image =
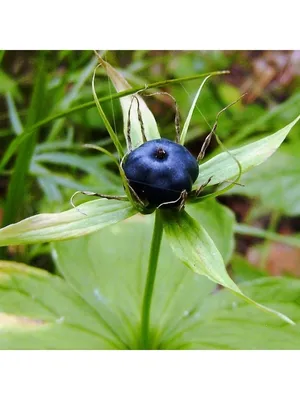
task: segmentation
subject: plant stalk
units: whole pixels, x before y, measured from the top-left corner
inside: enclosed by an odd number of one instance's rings
[[[163,226],[161,217],[159,209],[155,213],[155,220],[150,252],[148,265],[148,269],[145,288],[142,307],[141,326],[141,349],[149,349],[149,338],[150,316],[151,303],[152,299],[153,291],[157,268],[157,266],[160,250],[161,243],[163,232]]]
[[[262,251],[260,263],[260,268],[262,269],[266,269],[266,267],[271,247],[272,240],[269,238],[267,238],[264,244]],[[272,233],[276,233],[276,229],[279,221],[281,217],[281,215],[279,211],[272,211],[271,216],[268,228],[267,227],[267,232]]]
[[[236,224],[234,229],[235,233],[242,235],[247,235],[259,238],[266,239],[280,243],[286,244],[286,245],[298,248],[300,248],[300,238],[295,236],[286,235],[282,235],[277,233],[267,231],[263,229],[244,224]]]

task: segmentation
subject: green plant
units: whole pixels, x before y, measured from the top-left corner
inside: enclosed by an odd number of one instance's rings
[[[102,199],[85,203],[76,209],[54,214],[43,214],[34,216],[0,230],[0,245],[53,242],[53,256],[64,279],[16,263],[2,262],[0,280],[3,312],[18,316],[16,324],[9,318],[0,339],[0,347],[5,348],[119,348],[125,349],[144,348],[299,348],[298,325],[292,326],[299,318],[298,294],[299,284],[297,280],[264,278],[242,286],[243,293],[226,272],[225,263],[231,258],[234,223],[232,214],[224,207],[219,205],[213,198],[233,187],[232,183],[225,188],[192,200],[187,205],[187,211],[156,210],[147,272],[145,254],[151,239],[153,216],[138,215],[139,208],[129,189],[121,167],[120,172],[128,198],[122,201]],[[263,162],[274,153],[300,117],[274,134],[229,152],[224,152],[199,166],[199,175],[194,185],[195,189],[206,183],[210,186],[236,179],[240,174]],[[146,137],[149,141],[160,136],[152,114],[140,96],[139,99]],[[95,102],[119,154],[119,159],[123,159],[124,151],[119,139],[109,122],[94,89]],[[131,133],[133,149],[143,142],[136,105],[132,110]],[[125,79],[107,63],[101,60],[118,91],[131,92]],[[125,132],[131,99],[121,96]],[[182,134],[185,139],[193,110],[201,90],[198,90]],[[240,329],[249,326],[248,333],[242,344]],[[230,289],[212,295],[218,284]],[[162,239],[163,230],[173,252]],[[232,335],[227,330],[228,320],[232,327]],[[78,238],[64,243],[60,240]],[[133,216],[130,220],[113,225]],[[252,297],[266,305],[255,302]],[[185,270],[182,263],[190,268]],[[104,231],[96,232],[105,227]]]

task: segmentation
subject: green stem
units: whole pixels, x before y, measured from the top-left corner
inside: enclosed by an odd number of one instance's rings
[[[278,234],[273,232],[269,232],[262,229],[243,224],[236,224],[234,228],[235,233],[242,235],[246,235],[264,239],[268,239],[277,242],[285,244],[293,247],[300,248],[300,238],[298,237]]]
[[[160,211],[157,210],[155,214],[155,221],[153,233],[152,238],[150,254],[149,259],[147,276],[145,288],[142,308],[141,327],[141,349],[149,349],[149,335],[150,315],[150,311],[152,298],[155,279],[160,249],[161,242],[162,238],[163,230],[162,220],[160,215]]]
[[[261,256],[260,265],[261,269],[265,269],[268,259],[269,253],[271,249],[271,245],[272,241],[270,238],[267,238],[265,242],[263,247]],[[280,212],[278,211],[272,211],[271,216],[269,224],[267,231],[269,233],[276,233],[276,229],[281,216]]]

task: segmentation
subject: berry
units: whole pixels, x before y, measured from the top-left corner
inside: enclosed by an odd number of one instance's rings
[[[179,204],[181,200],[180,196],[183,190],[189,193],[198,175],[199,167],[197,161],[189,151],[183,146],[167,139],[157,139],[146,142],[131,152],[127,157],[123,165],[124,171],[129,183],[141,200],[147,201],[150,207],[156,207],[167,202],[175,202],[164,207],[173,207]]]

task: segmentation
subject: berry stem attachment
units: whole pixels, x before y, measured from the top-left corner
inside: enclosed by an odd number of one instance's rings
[[[149,337],[150,319],[150,311],[153,292],[154,286],[161,243],[163,232],[163,227],[161,215],[159,209],[155,213],[155,220],[150,252],[149,258],[148,269],[144,294],[142,307],[141,324],[141,349],[149,349],[150,345]]]

